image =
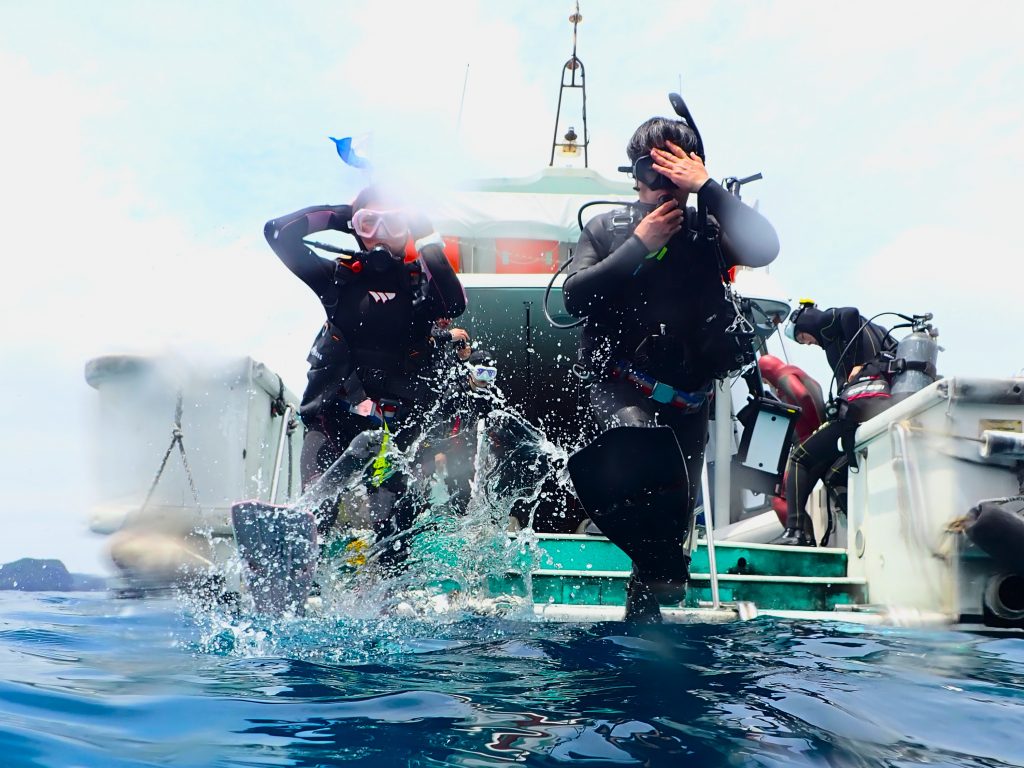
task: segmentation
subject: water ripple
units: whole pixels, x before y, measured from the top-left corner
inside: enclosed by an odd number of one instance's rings
[[[189,614],[173,603],[13,596],[0,598],[0,762],[5,766],[508,766],[897,766],[1010,766],[1024,763],[1024,640],[761,619],[746,623],[635,628],[620,624],[574,626],[473,618],[443,620],[332,617],[262,625],[251,620],[220,620]]]

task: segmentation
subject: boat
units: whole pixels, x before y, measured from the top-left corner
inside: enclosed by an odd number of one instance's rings
[[[706,456],[700,524],[690,534],[691,580],[683,603],[661,608],[666,622],[745,620],[764,615],[800,620],[951,626],[988,631],[1024,630],[1024,569],[977,544],[967,522],[982,502],[1006,503],[1024,494],[1022,425],[1024,421],[1024,379],[956,376],[923,382],[903,400],[858,428],[847,501],[848,517],[834,517],[831,546],[795,547],[769,543],[782,530],[764,495],[743,485],[751,475],[736,407],[745,400],[744,383],[718,382],[714,435]],[[97,514],[92,530],[113,534],[112,555],[129,584],[192,580],[213,572],[224,589],[246,592],[228,514],[231,503],[244,498],[285,505],[299,496],[296,398],[276,375],[247,357],[224,369],[182,372],[181,361],[110,357],[89,362],[86,379],[100,392],[100,463],[131,511]],[[580,234],[579,208],[596,199],[619,205],[635,198],[630,183],[606,178],[587,167],[588,139],[584,112],[582,142],[572,126],[562,135],[558,113],[550,165],[529,177],[481,179],[468,184],[429,211],[466,288],[470,308],[457,323],[498,355],[503,369],[516,372],[501,381],[509,403],[556,444],[567,435],[559,424],[572,424],[585,404],[573,370],[578,337],[561,302],[564,267]],[[539,620],[585,622],[622,619],[630,562],[623,552],[602,536],[579,531],[574,520],[563,530],[500,531],[515,554],[503,572],[488,579],[481,599],[526,601],[529,612]],[[792,303],[766,269],[738,269],[734,287],[754,308],[755,343],[761,352],[777,341],[778,321],[788,316]],[[584,70],[574,46],[563,70],[561,89],[584,89]],[[820,489],[811,501],[818,535],[829,525],[828,503]],[[343,546],[334,550],[342,568],[352,570],[353,554]],[[916,316],[908,339],[929,329],[925,315]],[[192,459],[172,474],[168,467],[194,447]],[[558,167],[556,155],[575,159],[575,167]],[[439,580],[438,593],[453,588]]]
[[[248,356],[227,360],[194,359],[167,353],[147,355],[106,355],[89,360],[85,367],[85,381],[96,391],[94,447],[97,499],[87,522],[91,532],[105,536],[105,551],[116,569],[115,592],[124,595],[147,594],[179,588],[239,589],[236,550],[230,512],[233,501],[254,497],[271,503],[296,498],[300,490],[299,465],[301,435],[296,418],[298,400],[277,374]]]

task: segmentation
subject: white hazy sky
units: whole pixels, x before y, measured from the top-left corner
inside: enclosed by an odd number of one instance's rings
[[[61,557],[74,570],[99,571],[101,539],[86,532],[85,514],[92,489],[89,426],[96,400],[82,375],[85,362],[95,355],[173,349],[250,355],[282,374],[293,391],[303,388],[307,344],[321,321],[320,303],[274,257],[261,237],[265,220],[308,204],[348,202],[363,179],[338,160],[327,137],[372,132],[375,158],[427,186],[469,175],[527,175],[547,164],[562,65],[572,49],[569,2],[259,2],[0,2],[0,204],[6,223],[0,245],[6,288],[0,303],[0,401],[5,407],[0,455],[6,526],[0,541],[0,563],[22,556]],[[779,231],[783,249],[771,273],[796,296],[811,296],[823,306],[858,305],[865,313],[933,311],[942,333],[941,369],[948,374],[1009,375],[1024,367],[1019,331],[1024,278],[1018,187],[1024,172],[1022,2],[636,2],[583,0],[578,54],[586,66],[592,167],[614,178],[634,126],[651,115],[671,113],[665,95],[680,87],[704,135],[712,176],[765,174],[748,192]],[[823,359],[800,349],[795,360],[824,378]],[[455,127],[469,65],[461,125]]]

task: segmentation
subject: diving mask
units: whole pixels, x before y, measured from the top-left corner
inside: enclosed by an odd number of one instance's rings
[[[634,161],[632,166],[624,165],[617,169],[625,173],[630,173],[638,181],[642,181],[648,189],[679,189],[671,179],[654,169],[654,162],[650,155],[642,155]]]
[[[784,328],[785,335],[796,342],[796,325],[799,318],[806,309],[816,307],[815,301],[808,299],[801,299],[797,308],[790,313],[787,323]]]
[[[478,364],[467,364],[471,378],[478,384],[485,385],[490,385],[496,380],[497,374],[497,367]]]
[[[367,208],[363,208],[353,213],[351,221],[354,233],[362,238],[393,239],[407,236],[409,231],[405,216],[401,211],[393,210],[380,211]]]
[[[632,174],[637,181],[641,182],[651,190],[674,190],[678,187],[668,178],[655,169],[653,160],[650,155],[643,155],[635,160],[632,166]]]

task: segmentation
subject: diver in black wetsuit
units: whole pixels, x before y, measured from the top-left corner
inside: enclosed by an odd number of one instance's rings
[[[698,218],[685,207],[692,192],[710,216],[706,226],[716,228],[725,266],[763,266],[774,260],[779,248],[777,234],[765,218],[710,179],[699,150],[699,137],[685,121],[656,117],[639,125],[627,147],[640,202],[632,210],[644,215],[603,214],[590,221],[581,236],[564,285],[565,304],[571,315],[587,318],[581,342],[580,363],[590,374],[590,403],[602,431],[614,426],[669,426],[674,431],[688,468],[691,501],[697,497],[707,433],[713,374],[708,363],[711,346],[717,341],[705,326],[709,307],[724,294],[719,263],[706,238],[697,236]],[[634,562],[627,602],[627,617],[660,615],[656,601],[679,602],[688,576],[688,559],[682,550],[691,510],[682,510],[658,532],[648,532],[671,557],[652,557],[650,562]],[[614,534],[602,525],[602,531],[615,542]]]
[[[891,404],[886,358],[895,352],[897,344],[884,328],[865,319],[857,308],[847,307],[820,310],[811,302],[805,301],[791,316],[785,333],[799,343],[823,347],[838,388],[837,410],[808,438],[792,449],[786,471],[787,529],[776,543],[789,545],[816,546],[813,525],[805,506],[816,483],[821,479],[844,507],[848,461],[838,461],[845,455],[841,445],[849,451],[859,424],[879,413]]]
[[[465,345],[455,347],[455,362],[443,386],[443,392],[431,428],[422,443],[422,469],[430,487],[429,496],[434,504],[447,504],[455,513],[463,513],[468,505],[475,468],[478,441],[477,428],[480,420],[505,405],[505,396],[495,384],[498,372],[495,360],[488,352],[470,347],[468,335],[463,332]],[[451,329],[454,334],[463,329]]]
[[[308,380],[299,411],[306,430],[300,459],[304,490],[359,439],[371,456],[376,452],[375,438],[382,426],[387,440],[403,450],[413,442],[420,426],[413,417],[428,408],[434,396],[438,357],[431,330],[437,318],[455,318],[465,310],[466,298],[461,283],[442,250],[443,241],[423,217],[394,209],[379,191],[369,187],[350,205],[310,207],[269,221],[264,228],[269,245],[289,269],[315,292],[326,311],[326,321],[310,350]],[[398,473],[373,487],[379,511],[374,515],[380,537],[406,528],[413,515],[408,504],[397,504],[408,480]],[[307,235],[332,229],[353,235],[366,252],[357,256],[343,255],[333,260],[318,256],[302,241]],[[318,528],[325,533],[337,518],[337,504],[329,498],[318,511]],[[408,240],[413,238],[418,258],[406,264],[405,253]]]

